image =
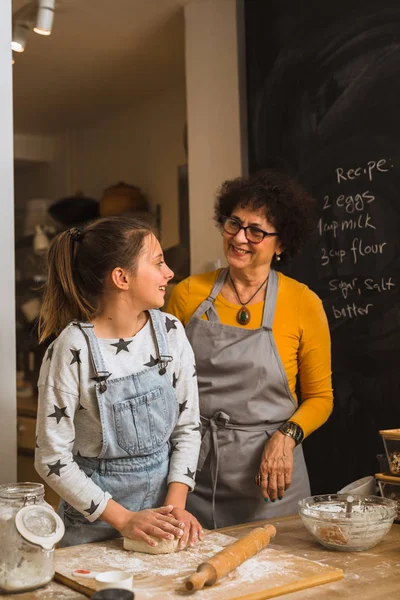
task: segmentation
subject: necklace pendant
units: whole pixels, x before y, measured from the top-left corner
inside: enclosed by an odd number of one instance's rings
[[[241,325],[246,325],[250,322],[251,318],[251,314],[249,310],[248,310],[246,306],[242,306],[239,310],[236,316],[236,318],[237,322]]]

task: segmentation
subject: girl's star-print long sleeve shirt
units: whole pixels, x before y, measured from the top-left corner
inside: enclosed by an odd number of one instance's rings
[[[96,379],[85,337],[77,326],[70,323],[49,347],[44,357],[39,377],[38,388],[39,393],[36,438],[35,465],[37,472],[59,495],[90,521],[97,520],[104,510],[110,495],[87,477],[74,459],[74,455],[86,457],[98,457],[102,446],[103,437],[96,391]],[[162,313],[167,336],[169,354],[174,358],[167,366],[167,374],[176,393],[179,410],[178,420],[170,439],[171,451],[168,479],[168,483],[177,482],[183,483],[193,490],[201,437],[197,382],[194,355],[181,323],[171,315]],[[153,330],[149,319],[145,326],[133,337],[122,339],[98,339],[103,358],[112,379],[123,377],[142,371],[155,363],[157,348]]]

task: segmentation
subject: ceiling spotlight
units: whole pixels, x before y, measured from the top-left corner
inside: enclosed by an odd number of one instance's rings
[[[35,33],[42,35],[51,35],[54,17],[55,4],[55,0],[38,0],[38,9],[36,21],[36,24],[34,28]]]
[[[12,50],[20,53],[24,51],[30,29],[30,24],[27,22],[17,21],[13,28],[13,32],[11,46]]]

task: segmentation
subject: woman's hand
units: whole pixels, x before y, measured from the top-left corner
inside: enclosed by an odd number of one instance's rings
[[[202,527],[198,521],[191,513],[184,509],[179,507],[174,507],[171,512],[179,522],[183,522],[185,526],[184,527],[184,533],[181,539],[180,544],[180,550],[186,547],[189,542],[189,546],[194,546],[198,540],[202,540],[204,536],[204,532]]]
[[[184,530],[186,526],[184,521],[177,518],[172,514],[174,509],[173,505],[169,505],[154,509],[147,509],[136,512],[129,511],[126,520],[123,525],[119,530],[122,535],[129,538],[139,540],[143,540],[151,546],[155,546],[158,544],[148,536],[153,536],[157,538],[171,540],[175,537],[180,538],[185,534]]]
[[[284,493],[289,487],[292,481],[293,463],[293,450],[295,446],[295,441],[277,430],[266,443],[263,452],[259,471],[260,479],[259,477],[261,492],[266,502],[270,499],[273,503],[277,499],[282,499]]]

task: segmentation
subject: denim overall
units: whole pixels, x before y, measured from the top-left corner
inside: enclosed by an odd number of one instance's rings
[[[102,448],[97,458],[74,456],[75,463],[103,490],[109,492],[115,501],[132,511],[162,506],[167,492],[167,477],[169,469],[170,438],[178,419],[178,404],[174,389],[167,374],[166,366],[173,358],[169,356],[166,334],[160,311],[151,309],[149,313],[157,348],[157,364],[134,374],[112,380],[103,359],[98,341],[90,323],[75,323],[81,330],[88,344],[89,354],[97,380],[96,387],[103,437]],[[62,499],[58,511],[65,524],[66,532],[61,547],[113,538],[121,534],[100,519],[90,523],[84,516]]]
[[[195,515],[205,528],[230,526],[235,524],[297,513],[297,501],[310,494],[309,481],[301,445],[294,448],[294,466],[292,483],[281,500],[266,504],[254,480],[259,470],[262,453],[266,442],[282,423],[289,419],[298,407],[290,391],[285,371],[277,350],[272,330],[278,286],[278,279],[275,270],[270,271],[261,328],[249,329],[221,324],[213,303],[223,285],[229,269],[221,269],[210,295],[198,308],[186,326],[186,332],[195,354],[199,389],[202,430],[202,439],[195,490],[188,496],[187,509]],[[205,313],[208,320],[201,319]]]

